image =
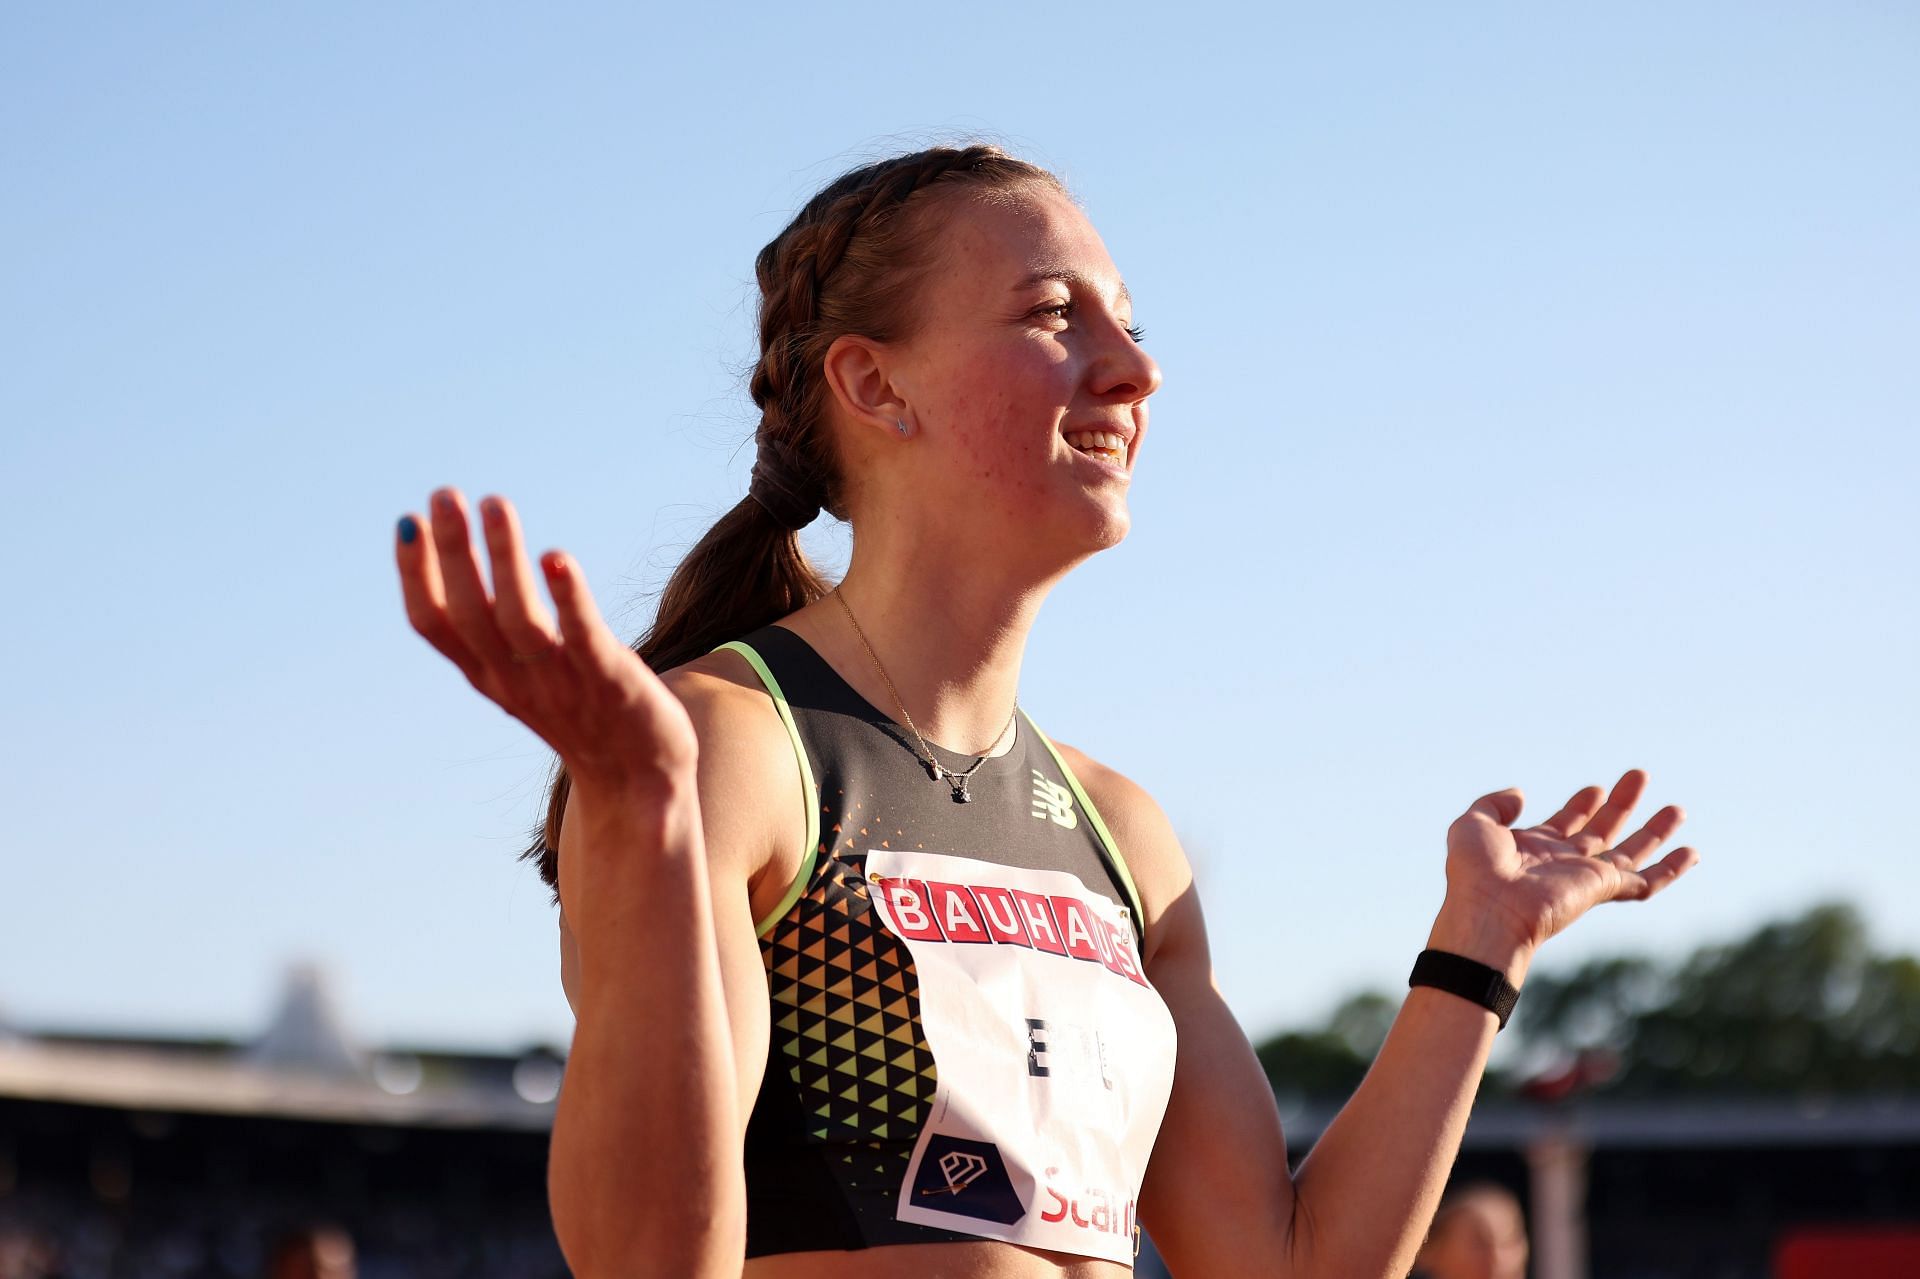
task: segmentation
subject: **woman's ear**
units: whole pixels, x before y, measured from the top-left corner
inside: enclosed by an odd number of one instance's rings
[[[862,431],[870,429],[882,436],[898,438],[898,423],[909,416],[906,401],[894,381],[893,353],[886,345],[865,337],[848,334],[835,339],[823,357],[822,370],[831,395],[847,422]]]

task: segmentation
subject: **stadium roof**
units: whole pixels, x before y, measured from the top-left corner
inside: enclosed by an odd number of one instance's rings
[[[289,968],[277,1006],[262,1034],[250,1042],[36,1033],[16,1025],[0,1028],[0,1097],[147,1111],[194,1112],[427,1127],[542,1129],[550,1127],[564,1063],[559,1053],[539,1046],[517,1055],[364,1048],[351,1039],[319,968],[298,964]],[[1514,1149],[1551,1137],[1598,1149],[1920,1144],[1920,1098],[1898,1096],[1621,1099],[1583,1094],[1553,1102],[1488,1100],[1475,1107],[1464,1138],[1465,1149]],[[1309,1146],[1336,1112],[1325,1104],[1281,1102],[1290,1145]]]
[[[18,1040],[0,1043],[0,1096],[151,1111],[183,1111],[436,1127],[543,1128],[551,1125],[553,1103],[528,1101],[510,1086],[446,1083],[395,1093],[372,1078],[336,1077],[154,1046],[111,1046]]]
[[[35,1034],[15,1024],[0,1036],[0,1097],[156,1111],[201,1112],[403,1125],[535,1129],[549,1127],[563,1067],[559,1055],[538,1047],[518,1056],[368,1049],[352,1040],[319,967],[297,963],[288,969],[276,1007],[263,1033],[249,1042],[77,1034]]]
[[[1708,1148],[1920,1144],[1920,1098],[1892,1096],[1866,1097],[1763,1097],[1729,1098],[1682,1096],[1660,1099],[1622,1099],[1595,1097],[1556,1103],[1489,1101],[1475,1106],[1462,1142],[1465,1149],[1513,1149],[1551,1136],[1596,1149]],[[1322,1107],[1309,1107],[1286,1119],[1290,1145],[1299,1145],[1316,1138],[1336,1112]]]

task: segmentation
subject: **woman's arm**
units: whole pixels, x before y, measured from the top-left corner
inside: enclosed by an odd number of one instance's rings
[[[575,946],[577,977],[567,991],[579,1020],[555,1122],[548,1188],[557,1231],[576,1274],[739,1275],[744,1253],[743,1134],[764,1070],[770,1033],[766,981],[754,920],[782,895],[795,870],[805,811],[790,745],[765,695],[743,660],[718,653],[663,674],[663,681],[687,710],[701,745],[688,821],[701,829],[701,856],[674,859],[672,873],[634,882],[630,920],[610,920],[594,965],[562,913],[563,943]],[[577,793],[569,798],[560,859],[563,898],[575,840],[590,841],[588,829],[574,827]],[[573,1256],[603,1247],[612,1262],[605,1269],[585,1269]],[[668,1214],[635,1213],[638,1203],[673,1206]]]
[[[1162,810],[1137,784],[1075,752],[1074,766],[1129,859],[1148,917],[1147,974],[1172,1010],[1179,1038],[1173,1091],[1141,1195],[1140,1217],[1176,1276],[1404,1277],[1445,1187],[1497,1027],[1494,1014],[1464,999],[1426,987],[1411,989],[1367,1077],[1292,1176],[1277,1107],[1251,1046],[1215,985],[1204,923],[1186,859]],[[1549,823],[1522,834],[1525,856],[1506,826],[1519,815],[1517,791],[1484,797],[1449,832],[1449,893],[1426,943],[1498,967],[1518,986],[1537,944],[1599,899],[1648,896],[1692,865],[1692,849],[1678,849],[1660,864],[1627,877],[1680,822],[1678,809],[1665,810],[1612,853],[1599,850],[1620,830],[1644,783],[1644,775],[1629,773],[1603,808],[1598,787],[1582,792]],[[1547,866],[1545,843],[1592,843],[1591,869]]]
[[[553,1123],[547,1183],[554,1230],[572,1272],[583,1279],[617,1275],[702,1276],[738,1275],[744,1253],[745,1211],[735,1059],[700,809],[693,785],[669,781],[659,795],[599,795],[575,786],[567,802],[560,847],[561,883],[577,952],[576,1025]],[[630,873],[597,875],[589,902],[566,892],[567,879],[595,861],[627,867]]]
[[[740,1134],[766,1051],[766,1002],[748,896],[776,827],[797,842],[799,804],[767,798],[766,709],[727,692],[725,682],[688,669],[659,679],[602,623],[570,558],[553,551],[541,559],[555,614],[540,602],[512,510],[501,498],[482,503],[493,590],[483,579],[457,492],[435,494],[431,526],[409,515],[400,524],[396,553],[409,620],[486,695],[557,750],[571,775],[559,856],[564,980],[578,1020],[555,1120],[548,1180],[556,1233],[573,1272],[581,1276],[738,1276],[744,1255],[745,1213]]]

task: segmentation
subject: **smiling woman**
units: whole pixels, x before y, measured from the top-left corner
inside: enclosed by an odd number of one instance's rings
[[[1600,901],[1649,896],[1693,864],[1690,848],[1646,864],[1682,820],[1671,807],[1619,842],[1646,776],[1582,790],[1545,824],[1518,831],[1519,792],[1483,795],[1447,831],[1447,888],[1406,1002],[1368,1077],[1295,1175],[1261,1067],[1215,988],[1193,877],[1163,811],[1136,783],[1040,731],[1016,698],[1025,645],[1045,596],[1070,570],[1129,532],[1128,490],[1162,374],[1141,343],[1128,291],[1098,234],[1056,178],[989,146],[922,150],[853,170],[816,195],[759,256],[758,454],[747,496],[701,540],[670,580],[653,627],[629,650],[609,633],[564,553],[541,557],[554,611],[541,604],[512,507],[499,496],[481,502],[489,593],[458,491],[435,493],[431,521],[405,517],[396,551],[412,623],[479,688],[552,745],[561,765],[541,834],[529,851],[561,907],[562,979],[578,1020],[554,1127],[549,1192],[557,1234],[576,1275],[818,1276],[1107,1277],[1130,1272],[1142,1221],[1179,1275],[1404,1275],[1431,1219],[1492,1041],[1537,946]],[[796,533],[824,509],[853,527],[848,571],[832,586],[805,560]]]

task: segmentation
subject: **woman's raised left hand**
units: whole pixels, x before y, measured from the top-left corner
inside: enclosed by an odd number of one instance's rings
[[[1597,785],[1581,789],[1553,816],[1537,826],[1515,829],[1524,802],[1520,790],[1514,787],[1480,797],[1449,827],[1447,839],[1447,895],[1429,945],[1466,955],[1505,970],[1515,983],[1539,946],[1600,902],[1647,899],[1677,879],[1700,860],[1694,849],[1683,845],[1649,866],[1648,862],[1684,821],[1684,811],[1675,804],[1662,808],[1629,836],[1620,838],[1645,789],[1648,774],[1636,768],[1625,773],[1608,793]]]

